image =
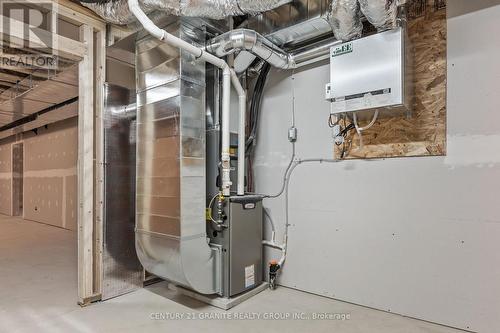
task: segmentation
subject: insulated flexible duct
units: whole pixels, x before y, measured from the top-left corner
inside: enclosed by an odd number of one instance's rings
[[[380,31],[394,28],[396,23],[397,5],[397,0],[331,0],[329,9],[326,19],[330,25],[336,38],[341,41],[345,41],[359,38],[362,33],[361,13]],[[139,0],[139,5],[146,14],[156,10],[171,15],[209,18],[214,19],[223,19],[229,16],[235,16],[248,14],[255,15],[281,6],[293,0]],[[81,3],[91,9],[111,23],[120,24],[131,24],[135,19],[128,7],[127,0],[80,0]],[[262,48],[276,48],[265,43],[261,48],[255,50],[261,52],[268,52]],[[272,59],[286,64],[287,58]],[[279,53],[273,52],[272,57],[282,57]],[[278,65],[275,67],[286,68],[292,68],[287,65],[282,66]],[[263,58],[260,54],[256,56]]]
[[[331,0],[331,9],[327,18],[327,19],[337,40],[345,41],[355,39],[361,37],[363,26],[361,20],[360,8],[357,0]]]
[[[170,14],[179,16],[202,17],[214,19],[223,19],[229,16],[235,16],[248,14],[253,15],[276,8],[292,1],[290,0],[139,0],[140,7],[146,14],[156,10]],[[91,9],[110,23],[119,24],[128,24],[136,20],[128,8],[127,0],[82,0],[81,3]]]
[[[361,11],[369,22],[376,27],[378,31],[382,31],[394,28],[396,24],[397,9],[397,5],[396,0],[359,0],[360,7]]]

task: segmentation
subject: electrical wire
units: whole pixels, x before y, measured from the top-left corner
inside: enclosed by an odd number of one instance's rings
[[[282,256],[277,264],[282,267],[286,259],[288,245],[289,231],[289,190],[291,177],[295,169],[300,165],[306,163],[337,163],[342,160],[335,159],[309,158],[307,159],[303,159],[295,160],[293,164],[289,170],[286,176],[285,187],[285,228],[283,238],[283,244],[280,248],[282,251]]]
[[[219,196],[218,192],[211,200],[208,206],[209,212],[209,217],[211,221],[217,224],[218,222],[213,219],[212,212],[213,208],[212,206],[214,202],[215,198],[217,198]]]
[[[267,219],[271,225],[272,234],[271,238],[271,242],[274,243],[276,239],[275,238],[276,228],[273,220],[267,208],[263,208],[264,214]]]
[[[248,160],[247,177],[248,182],[247,187],[249,192],[253,191],[254,184],[253,169],[253,157],[257,139],[258,129],[263,93],[266,81],[271,68],[270,64],[265,63],[262,68],[254,88],[247,122],[249,127],[249,132],[245,143],[246,147],[246,156]]]
[[[359,137],[359,149],[362,149],[364,145],[363,144],[363,139],[362,132],[372,127],[375,123],[377,119],[379,114],[379,110],[375,110],[372,120],[367,126],[363,127],[359,127],[357,119],[357,114],[355,111],[353,114],[353,122],[355,126],[357,133]]]
[[[279,191],[275,194],[259,194],[265,198],[278,198],[284,193],[285,189],[286,177],[290,169],[291,168],[296,156],[296,147],[295,142],[291,141],[292,147],[292,154],[290,160],[284,173],[282,185]],[[295,120],[296,122],[295,113],[295,79],[294,77],[295,71],[292,71],[292,112],[291,126],[295,128]]]
[[[253,152],[258,133],[257,129],[259,123],[262,99],[264,89],[271,66],[267,63],[263,65],[263,66],[260,74],[258,78],[255,86],[251,103],[250,107],[249,120],[249,127],[250,129],[248,138],[246,143],[247,153],[250,156]]]

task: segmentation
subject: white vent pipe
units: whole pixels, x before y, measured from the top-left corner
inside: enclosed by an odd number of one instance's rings
[[[238,94],[239,100],[239,118],[238,141],[238,174],[237,195],[244,195],[245,177],[245,158],[246,128],[246,118],[247,98],[247,94],[245,90],[242,86],[234,70],[235,69],[231,69],[231,78],[234,86]]]

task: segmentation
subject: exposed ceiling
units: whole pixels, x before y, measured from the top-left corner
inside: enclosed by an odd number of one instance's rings
[[[0,70],[0,77],[8,78],[12,79],[19,78],[14,85],[0,93],[0,139],[28,130],[46,125],[46,124],[76,116],[78,111],[77,102],[73,101],[78,97],[78,65],[74,64],[62,71],[35,70],[23,76],[19,73],[3,69]],[[54,110],[60,105],[64,105],[64,108],[60,109]]]

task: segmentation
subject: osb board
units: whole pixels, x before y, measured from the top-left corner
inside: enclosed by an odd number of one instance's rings
[[[364,147],[359,149],[359,139],[356,131],[351,131],[348,140],[352,140],[352,147],[346,159],[365,158],[380,158],[408,156],[438,156],[446,154],[446,72],[447,68],[446,57],[447,46],[446,37],[446,9],[434,10],[434,0],[428,0],[425,16],[411,20],[408,24],[408,33],[414,49],[414,72],[415,100],[411,117],[402,114],[391,117],[386,115],[377,121],[373,127],[363,132]],[[335,157],[340,156],[341,146],[335,148]],[[363,126],[366,122],[362,122],[359,126]]]

